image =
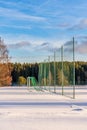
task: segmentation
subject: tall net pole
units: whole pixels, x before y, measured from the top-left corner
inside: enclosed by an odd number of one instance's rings
[[[54,92],[56,92],[56,62],[55,64],[56,56],[56,52],[54,50]]]
[[[49,65],[49,92],[50,90],[51,81],[50,74],[50,56],[48,57]]]
[[[30,77],[27,77],[27,86],[29,89],[30,85]]]
[[[46,60],[44,60],[44,89],[46,89]]]
[[[39,84],[41,90],[42,88],[42,63],[40,63],[39,72]]]
[[[41,88],[42,90],[42,67],[43,67],[41,62],[41,81],[40,79]]]
[[[38,78],[39,82],[39,87],[41,84],[40,85],[41,79],[41,63],[39,66],[39,74]]]
[[[62,69],[62,95],[64,95],[64,77],[63,70],[64,72],[63,65],[63,45],[61,48],[61,57]]]
[[[75,99],[75,40],[73,36],[73,99]]]

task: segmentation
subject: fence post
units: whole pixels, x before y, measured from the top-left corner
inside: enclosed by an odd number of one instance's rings
[[[51,81],[50,76],[50,56],[48,57],[49,67],[49,92],[50,90]]]
[[[30,88],[30,77],[27,77],[27,87]]]
[[[73,36],[73,99],[75,99],[75,41]]]
[[[64,95],[64,77],[63,70],[64,72],[63,67],[63,45],[61,48],[61,56],[62,68],[62,95]]]
[[[38,75],[39,80],[39,84],[41,91],[42,89],[42,83],[41,85],[42,79],[42,63],[40,63],[39,68],[39,77]]]
[[[54,50],[54,94],[56,91],[56,62],[55,64],[56,56],[56,52]]]
[[[44,89],[46,89],[46,60],[44,60]]]

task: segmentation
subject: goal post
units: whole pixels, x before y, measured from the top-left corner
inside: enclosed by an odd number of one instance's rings
[[[27,86],[29,89],[30,85],[30,77],[27,77]]]

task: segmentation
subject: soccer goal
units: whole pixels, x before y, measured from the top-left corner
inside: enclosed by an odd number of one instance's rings
[[[27,86],[29,89],[33,87],[35,90],[40,90],[40,87],[38,86],[38,82],[35,77],[27,77]]]

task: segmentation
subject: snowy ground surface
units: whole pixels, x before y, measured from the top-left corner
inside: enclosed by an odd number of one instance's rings
[[[33,89],[28,90],[27,87],[1,87],[0,90],[0,130],[87,130],[87,86],[81,87],[81,86],[76,88],[76,99],[72,99],[72,89],[68,88],[67,88],[64,90],[65,94],[65,96],[61,96],[61,90],[60,88],[58,89],[56,94],[52,93],[53,92],[49,93],[47,90],[43,91],[39,91],[39,92]]]

